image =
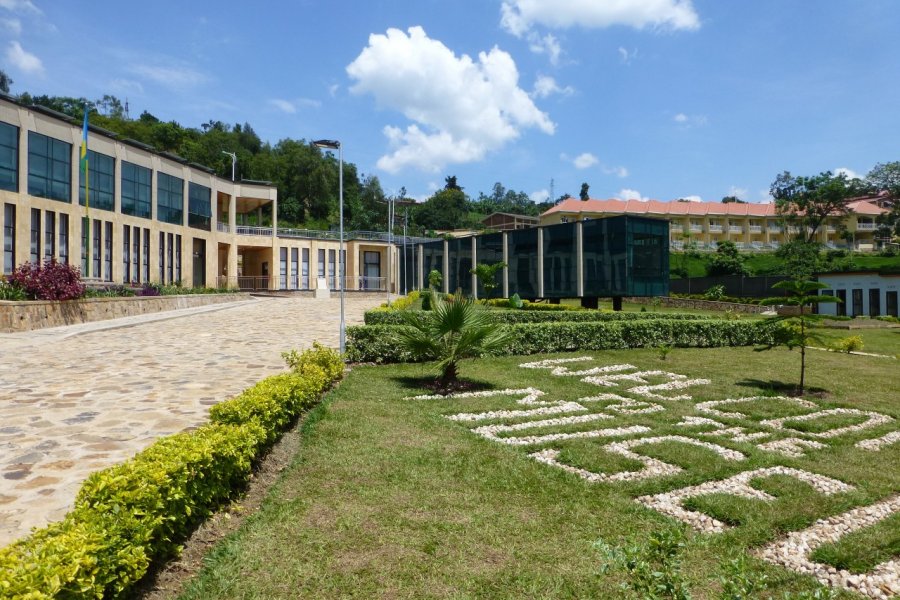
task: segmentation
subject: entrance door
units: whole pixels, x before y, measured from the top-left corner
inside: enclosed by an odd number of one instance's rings
[[[370,290],[380,289],[381,266],[380,263],[380,252],[370,251],[364,251],[364,262],[363,279],[361,289]]]
[[[206,274],[205,270],[206,264],[206,243],[205,239],[193,238],[193,287],[206,287]]]
[[[898,291],[890,291],[886,293],[886,314],[890,316],[897,317],[898,315]]]

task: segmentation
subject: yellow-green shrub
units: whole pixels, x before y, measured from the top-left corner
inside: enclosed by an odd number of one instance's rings
[[[831,347],[834,351],[848,353],[862,350],[865,345],[861,336],[857,335],[855,336],[848,336],[835,341]]]
[[[281,354],[283,358],[294,373],[303,374],[307,366],[312,365],[319,367],[324,373],[329,383],[336,381],[342,376],[344,368],[343,360],[339,352],[315,341],[312,348],[299,353],[295,349]]]
[[[128,461],[91,475],[80,488],[73,510],[61,521],[47,526],[0,551],[0,597],[33,600],[48,598],[99,598],[123,596],[145,574],[153,560],[171,555],[193,527],[244,485],[251,472],[254,459],[296,415],[311,405],[343,371],[343,364],[335,351],[318,346],[303,353],[295,353],[296,370],[264,380],[235,398],[211,408],[211,423],[195,430],[162,438]]]

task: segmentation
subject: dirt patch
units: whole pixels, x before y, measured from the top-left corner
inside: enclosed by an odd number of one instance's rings
[[[198,527],[184,543],[181,555],[151,570],[129,596],[138,600],[165,600],[176,597],[181,594],[186,583],[202,569],[204,557],[214,545],[239,528],[247,518],[258,511],[270,489],[278,480],[283,472],[291,463],[301,447],[301,430],[303,418],[288,431],[284,434],[257,466],[244,493],[223,507]]]

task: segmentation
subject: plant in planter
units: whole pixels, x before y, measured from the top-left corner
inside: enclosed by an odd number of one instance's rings
[[[70,265],[58,262],[54,259],[49,259],[42,264],[32,263],[24,263],[15,269],[8,279],[10,283],[22,289],[29,298],[39,300],[52,300],[61,301],[81,298],[85,293],[85,287],[81,280],[79,269]]]
[[[27,295],[23,289],[17,285],[8,281],[4,276],[0,276],[0,300],[15,301],[27,300]]]

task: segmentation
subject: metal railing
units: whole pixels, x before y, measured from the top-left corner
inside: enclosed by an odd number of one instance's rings
[[[695,224],[691,224],[689,228],[691,232],[698,232],[698,233],[703,231],[702,225]]]
[[[777,225],[768,225],[766,228],[769,233],[781,233],[782,231],[782,227]]]
[[[876,226],[876,224],[874,223],[858,222],[856,228],[858,230],[875,230]]]
[[[718,225],[710,224],[708,228],[710,232],[719,232],[719,233],[723,231],[723,227],[722,225]]]
[[[262,236],[266,236],[271,237],[273,234],[273,229],[270,227],[263,227],[239,225],[235,229],[235,233],[239,235]]]
[[[756,225],[750,225],[749,228],[750,233],[761,233],[762,231],[762,226]]]
[[[217,230],[218,232],[227,233],[230,231],[229,225],[225,223],[221,222],[217,222]]]
[[[728,229],[730,233],[741,233],[743,232],[743,228],[741,226],[737,225],[730,225]]]

